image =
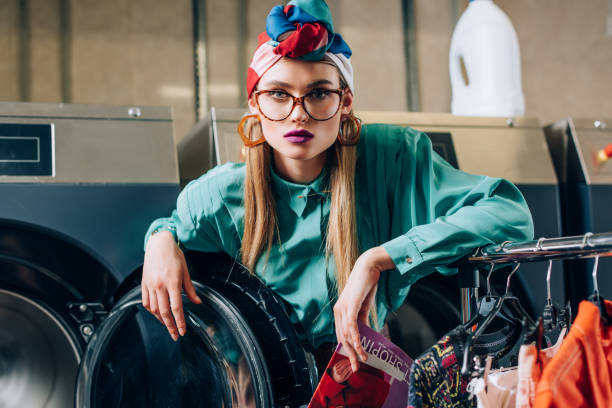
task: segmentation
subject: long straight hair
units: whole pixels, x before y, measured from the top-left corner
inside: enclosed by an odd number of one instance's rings
[[[329,184],[328,188],[331,192],[330,214],[325,239],[326,261],[332,254],[335,264],[336,287],[338,295],[342,292],[359,254],[355,202],[355,168],[357,156],[357,145],[344,145],[337,140],[329,149],[327,163],[329,174]],[[276,205],[272,191],[270,177],[270,167],[272,155],[272,149],[266,142],[246,149],[246,173],[244,193],[244,230],[241,251],[241,262],[253,273],[255,266],[264,251],[268,257],[275,238],[280,242]],[[351,120],[343,120],[340,125],[342,140],[352,142],[359,137],[358,130]],[[249,119],[245,126],[245,133],[250,140],[258,140],[263,134],[260,122],[256,119]],[[347,88],[346,82],[339,73],[341,88]],[[372,310],[372,321],[376,323],[375,306]]]

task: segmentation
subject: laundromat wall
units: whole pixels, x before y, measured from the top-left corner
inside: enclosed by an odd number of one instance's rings
[[[203,119],[210,108],[245,108],[244,86],[247,66],[259,32],[263,31],[266,12],[280,0],[106,0],[2,0],[0,9],[0,101],[172,106],[176,141],[180,141],[199,119]],[[449,112],[451,95],[448,71],[448,55],[453,26],[467,5],[468,0],[385,0],[383,5],[367,0],[328,0],[337,29],[352,47],[357,89],[356,110],[394,111]],[[526,116],[538,118],[542,126],[567,117],[609,117],[612,110],[610,67],[612,63],[612,12],[609,0],[561,0],[529,1],[495,0],[515,25],[521,49],[523,90],[526,102]]]

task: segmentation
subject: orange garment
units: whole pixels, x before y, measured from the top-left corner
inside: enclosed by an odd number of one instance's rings
[[[558,352],[544,369],[541,380],[536,387],[535,408],[551,407],[612,407],[612,343],[612,327],[607,327],[601,322],[598,306],[588,301],[582,301],[579,306],[578,314],[567,337],[562,344]],[[612,315],[612,302],[606,300],[605,303],[608,313]]]
[[[567,329],[563,328],[555,344],[548,348],[543,349],[538,353],[536,346],[534,344],[522,345],[519,352],[518,363],[518,378],[516,400],[516,408],[531,408],[534,406],[536,389],[542,375],[543,370],[558,352],[564,339]]]

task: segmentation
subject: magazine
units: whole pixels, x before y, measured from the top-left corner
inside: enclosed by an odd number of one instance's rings
[[[307,408],[347,407],[388,408],[407,407],[410,371],[413,360],[397,346],[380,334],[358,321],[362,347],[368,356],[366,362],[361,361],[357,372],[353,373],[347,354],[340,343],[331,358],[310,402]]]

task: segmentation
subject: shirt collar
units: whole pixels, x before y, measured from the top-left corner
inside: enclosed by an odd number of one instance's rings
[[[327,188],[327,169],[325,166],[318,177],[310,183],[306,184],[300,184],[287,181],[277,174],[272,165],[270,165],[270,172],[273,188],[279,198],[287,203],[289,207],[293,210],[298,217],[302,215],[309,200],[319,197],[327,197],[329,191]]]

